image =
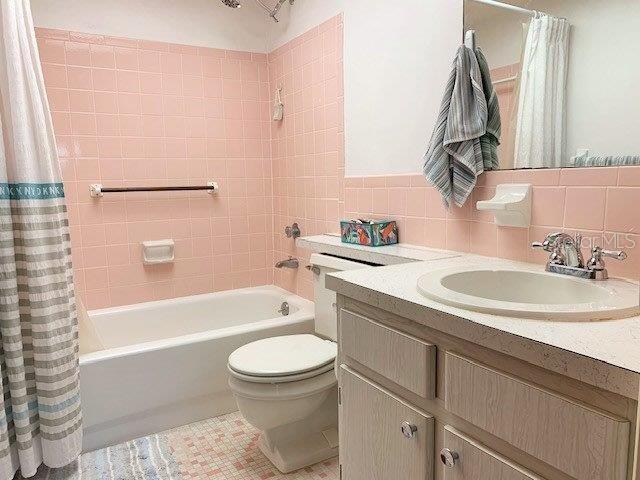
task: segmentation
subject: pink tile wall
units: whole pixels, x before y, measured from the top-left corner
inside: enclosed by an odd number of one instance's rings
[[[292,255],[300,257],[305,265],[310,253],[296,249],[293,240],[285,237],[281,229],[297,220],[304,236],[334,231],[339,217],[344,173],[342,44],[343,30],[342,16],[338,16],[314,28],[268,55],[272,91],[279,85],[283,88],[285,115],[283,122],[272,125],[272,149],[274,193],[275,256],[279,259]],[[310,298],[312,297],[312,274],[302,267],[299,271],[276,270],[274,276],[276,284]]]
[[[77,290],[84,295],[89,309],[248,286],[272,283],[273,218],[270,143],[268,56],[246,52],[229,51],[44,29],[36,30],[40,53],[62,163],[70,217]],[[220,182],[222,192],[214,198],[203,192],[184,194],[159,193],[107,194],[99,200],[89,198],[88,189],[90,183],[101,183],[107,186],[204,184],[208,179]],[[176,243],[176,262],[171,265],[145,267],[141,261],[140,241],[173,238]]]
[[[278,84],[284,87],[286,112],[283,124],[272,128],[272,143],[274,190],[275,255],[280,259],[294,254],[307,263],[310,252],[299,249],[281,233],[281,227],[299,221],[305,235],[337,231],[340,218],[393,218],[399,221],[401,241],[422,246],[441,248],[543,264],[547,255],[530,249],[530,242],[542,240],[547,233],[559,230],[584,233],[584,251],[594,245],[628,250],[629,259],[624,262],[608,261],[609,270],[615,275],[637,278],[640,273],[640,212],[640,167],[491,172],[482,176],[470,202],[462,209],[445,210],[437,190],[427,185],[423,175],[352,178],[344,178],[344,138],[342,69],[342,17],[337,17],[294,40],[271,54],[269,60],[272,89]],[[473,206],[477,200],[492,198],[497,183],[524,182],[534,184],[532,226],[528,229],[497,227],[489,214],[476,211]],[[309,298],[312,298],[312,276],[307,270],[275,272],[275,283]]]
[[[344,177],[343,19],[338,15],[267,55],[253,54],[39,29],[37,34],[63,167],[70,212],[76,281],[90,308],[249,286],[273,283],[311,299],[313,293],[312,274],[306,270],[273,270],[273,261],[297,255],[305,266],[311,252],[296,248],[293,240],[284,236],[283,227],[297,221],[305,235],[337,231],[339,218],[396,218],[403,242],[544,264],[545,254],[532,251],[528,245],[556,229],[585,234],[585,249],[590,243],[628,250],[630,257],[625,263],[608,262],[613,274],[636,278],[640,269],[640,173],[640,167],[491,172],[481,177],[471,201],[463,208],[446,211],[437,192],[420,175],[353,178]],[[491,198],[498,182],[526,182],[534,184],[532,226],[528,229],[496,227],[491,216],[473,209],[476,200]],[[100,202],[88,198],[89,183],[158,185],[203,182],[209,179],[220,181],[223,192],[214,199],[203,193],[107,195]],[[177,245],[177,260],[173,266],[145,267],[140,262],[140,241],[174,237]],[[277,124],[269,120],[275,87],[282,87],[286,118]]]
[[[581,232],[585,237],[583,244],[586,256],[590,246],[599,245],[609,249],[625,249],[630,257],[624,262],[609,260],[607,264],[611,274],[638,279],[640,272],[640,167],[604,168],[491,172],[481,177],[472,198],[465,207],[447,211],[443,206],[438,192],[428,185],[422,175],[410,176],[350,178],[345,179],[345,218],[393,218],[399,221],[401,242],[544,264],[547,253],[532,250],[529,245],[534,241],[542,241],[546,234],[556,231]],[[490,214],[477,211],[474,206],[476,201],[491,198],[498,183],[533,183],[532,225],[529,229],[497,227]]]

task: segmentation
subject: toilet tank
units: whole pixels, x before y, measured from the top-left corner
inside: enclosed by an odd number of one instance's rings
[[[325,278],[326,274],[339,271],[352,270],[364,268],[372,268],[371,265],[328,255],[315,253],[311,255],[310,262],[314,267],[314,289],[315,313],[315,331],[320,335],[331,339],[337,342],[337,324],[336,293],[330,290],[325,287]]]

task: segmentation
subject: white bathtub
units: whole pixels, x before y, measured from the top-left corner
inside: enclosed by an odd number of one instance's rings
[[[84,421],[84,452],[181,425],[235,411],[237,407],[227,384],[227,360],[230,353],[240,346],[257,339],[281,335],[313,332],[313,303],[273,286],[223,292],[93,311],[89,312],[80,333],[81,352],[80,359],[81,387]],[[290,315],[282,316],[278,311],[285,300],[290,306]]]

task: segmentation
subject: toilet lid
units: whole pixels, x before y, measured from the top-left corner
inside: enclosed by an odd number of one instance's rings
[[[247,375],[261,377],[273,377],[294,375],[315,370],[327,365],[334,361],[337,351],[337,343],[307,334],[267,338],[250,343],[239,348],[230,355],[228,360],[229,366],[233,371]]]

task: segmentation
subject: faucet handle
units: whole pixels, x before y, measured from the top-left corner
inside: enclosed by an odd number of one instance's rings
[[[532,242],[531,247],[535,249],[541,249],[549,253],[553,253],[558,251],[558,246],[554,239],[553,241],[548,237],[542,242]]]
[[[609,277],[607,271],[603,257],[611,258],[622,261],[628,257],[625,251],[615,251],[605,250],[598,246],[592,248],[592,256],[587,265],[587,268],[595,274],[595,279],[600,280],[605,280]]]
[[[551,245],[549,241],[545,240],[544,242],[532,242],[531,247],[535,249],[541,249],[548,252],[552,252],[553,250]]]
[[[599,246],[595,246],[592,250],[592,256],[589,262],[589,266],[596,269],[604,268],[604,264],[603,257],[613,258],[621,261],[627,259],[627,254],[623,251],[617,251],[605,250]]]
[[[611,258],[622,261],[627,259],[628,256],[627,256],[626,252],[622,251],[601,250],[601,256]]]

